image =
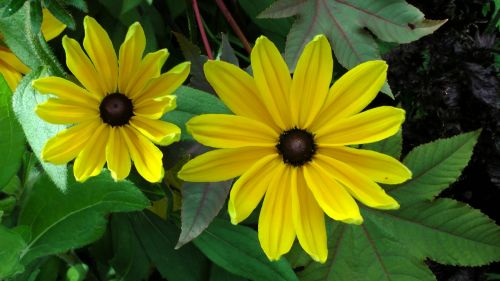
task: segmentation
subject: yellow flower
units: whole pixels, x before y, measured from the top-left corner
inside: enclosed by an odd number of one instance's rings
[[[370,61],[359,65],[344,75],[330,88],[333,65],[330,45],[323,35],[315,37],[305,48],[298,62],[292,80],[287,66],[274,44],[264,37],[259,37],[251,54],[253,77],[235,66],[221,61],[209,61],[204,66],[205,75],[221,99],[236,115],[207,114],[192,118],[187,124],[188,129],[195,139],[205,145],[220,149],[208,152],[189,161],[178,174],[181,179],[197,182],[210,181],[221,181],[241,176],[233,185],[228,205],[228,210],[232,223],[236,224],[248,217],[264,196],[258,224],[258,235],[261,246],[269,259],[276,260],[289,251],[296,236],[304,250],[316,261],[324,262],[327,257],[327,242],[324,213],[336,220],[356,224],[363,222],[355,199],[370,207],[381,209],[395,209],[400,206],[377,183],[394,184],[403,182],[411,177],[411,172],[397,160],[381,153],[349,147],[349,145],[375,142],[396,134],[404,120],[405,112],[398,108],[383,106],[361,112],[376,96],[386,79],[387,64],[382,61]]]
[[[31,70],[19,60],[9,49],[5,47],[0,45],[0,72],[4,77],[8,84],[11,90],[14,91],[22,77],[22,75],[27,73]],[[52,39],[59,35],[66,27],[66,26],[55,18],[46,8],[42,10],[43,15],[43,19],[41,29],[42,33],[47,41]],[[2,40],[2,36],[0,33],[0,41]]]
[[[59,77],[45,77],[33,81],[33,85],[39,92],[55,95],[46,102],[37,106],[36,113],[45,121],[56,124],[77,124],[62,131],[48,141],[42,151],[42,159],[55,164],[65,164],[76,157],[73,168],[75,177],[79,182],[99,174],[106,162],[113,178],[120,181],[129,175],[132,160],[138,172],[149,182],[159,182],[163,176],[162,153],[154,144],[167,145],[178,140],[180,135],[180,129],[173,124],[158,120],[162,115],[175,107],[175,96],[169,95],[179,87],[188,76],[190,67],[188,62],[179,64],[169,71],[161,74],[161,68],[168,56],[168,51],[164,49],[142,56],[145,48],[146,42],[144,31],[139,23],[132,24],[128,30],[126,37],[119,50],[118,59],[108,34],[93,18],[86,16],[84,20],[85,37],[83,43],[86,55],[78,42],[65,36],[62,41],[66,54],[66,62],[69,69],[83,87]]]

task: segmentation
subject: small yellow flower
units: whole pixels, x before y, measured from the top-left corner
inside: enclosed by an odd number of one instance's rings
[[[9,49],[5,47],[0,45],[0,72],[6,80],[11,90],[14,91],[22,77],[22,75],[27,73],[31,70],[19,60]],[[49,41],[59,35],[66,27],[63,23],[57,20],[46,8],[42,10],[43,15],[43,19],[41,29],[42,33],[44,36],[45,40]],[[2,36],[0,33],[0,41],[2,40]]]
[[[162,152],[153,144],[166,145],[179,140],[180,130],[176,125],[158,120],[165,113],[175,108],[175,96],[171,95],[189,75],[190,62],[181,63],[166,73],[161,74],[161,68],[168,56],[168,51],[164,49],[142,56],[146,45],[145,33],[139,23],[132,24],[128,30],[126,37],[120,48],[118,58],[108,34],[93,18],[86,16],[84,20],[85,37],[83,43],[86,55],[78,42],[65,36],[62,41],[66,54],[66,62],[69,69],[84,87],[59,77],[45,77],[33,81],[33,85],[39,92],[55,95],[46,102],[37,106],[36,113],[47,122],[57,124],[76,124],[62,131],[48,141],[42,151],[42,160],[57,164],[63,164],[75,159],[73,169],[76,180],[83,181],[90,177],[98,175],[106,162],[114,180],[121,180],[129,175],[132,160],[138,172],[149,182],[159,182],[163,176]]]
[[[269,259],[276,260],[289,251],[296,236],[304,250],[316,261],[323,262],[327,259],[327,242],[324,213],[334,219],[348,223],[361,224],[362,220],[357,203],[353,198],[370,207],[381,209],[395,209],[400,206],[376,183],[395,184],[403,182],[411,177],[411,172],[396,159],[377,152],[353,148],[348,145],[376,142],[396,133],[404,120],[405,112],[397,108],[385,106],[361,112],[376,96],[386,79],[387,65],[382,61],[371,61],[361,64],[348,72],[330,87],[333,68],[333,61],[330,46],[325,36],[317,36],[304,49],[292,79],[287,66],[274,44],[264,37],[259,37],[251,54],[253,77],[235,66],[221,61],[209,61],[204,66],[205,75],[221,99],[235,115],[210,114],[194,117],[187,124],[188,129],[196,140],[205,145],[220,149],[205,153],[189,161],[178,174],[181,179],[194,182],[221,181],[241,176],[233,185],[228,205],[228,210],[232,223],[236,224],[248,217],[264,197],[258,225],[258,236],[262,247]]]

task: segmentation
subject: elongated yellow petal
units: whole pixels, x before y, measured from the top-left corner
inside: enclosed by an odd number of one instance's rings
[[[95,132],[100,123],[97,121],[92,121],[79,124],[62,131],[47,141],[42,151],[41,156],[43,160],[55,164],[64,164],[74,159],[83,149],[91,137]]]
[[[73,168],[74,172],[75,179],[80,182],[84,182],[90,177],[96,176],[101,172],[106,161],[105,152],[109,134],[109,126],[101,123],[96,129],[88,140],[83,150],[79,154],[76,158]]]
[[[161,69],[167,58],[169,54],[166,49],[162,49],[152,53],[149,53],[144,57],[139,66],[129,78],[130,80],[126,88],[123,92],[125,94],[132,99],[137,99],[142,92],[144,88],[151,79],[156,78],[160,76]]]
[[[307,128],[312,122],[322,107],[326,99],[332,77],[333,67],[333,61],[331,48],[327,38],[323,35],[317,35],[311,42],[307,44],[299,58],[293,77],[290,100],[292,116],[294,122],[300,128]]]
[[[317,130],[332,120],[336,120],[359,113],[362,110],[374,99],[382,87],[386,79],[387,73],[387,64],[383,61],[374,60],[366,62],[359,65],[350,70],[335,82],[329,92],[328,97],[323,108],[312,125],[312,130]]]
[[[333,219],[347,223],[354,224],[361,224],[363,221],[358,206],[355,201],[347,191],[336,180],[326,172],[322,162],[317,162],[316,160],[307,165],[303,166],[304,177],[309,190],[311,191],[320,207],[327,215]]]
[[[291,189],[292,195],[292,207],[294,227],[300,244],[305,251],[316,261],[323,263],[326,261],[328,255],[326,231],[324,216],[323,210],[319,206],[316,200],[306,184],[302,170],[299,168],[292,168],[292,182]]]
[[[136,22],[130,26],[128,30],[124,41],[120,47],[119,52],[119,62],[118,60],[119,67],[118,88],[120,92],[125,92],[129,83],[130,83],[130,78],[132,74],[139,66],[141,62],[143,53],[146,45],[146,38],[143,30],[141,25],[137,22]]]
[[[176,106],[176,96],[167,96],[160,100],[148,99],[139,103],[134,103],[134,111],[133,109],[135,115],[140,116],[151,119],[158,119],[162,117],[166,112],[173,110]]]
[[[351,195],[352,194],[357,200],[370,207],[380,209],[399,209],[399,204],[391,197],[377,184],[365,175],[351,167],[339,161],[321,154],[317,154],[315,157],[316,166],[322,168],[322,174],[326,174],[337,180],[344,185]],[[306,179],[308,179],[307,172],[306,173]],[[311,174],[311,180],[313,177]]]
[[[104,89],[106,93],[113,93],[117,91],[118,73],[118,63],[116,53],[112,43],[107,33],[97,21],[89,16],[85,16],[84,21],[85,36],[84,38],[83,45],[89,57],[92,61],[99,76],[94,76],[94,79],[103,81]]]
[[[106,148],[106,156],[107,166],[111,173],[113,179],[117,180],[121,180],[125,178],[129,175],[131,168],[131,161],[129,153],[125,142],[120,131],[124,129],[120,127],[111,127],[110,130],[108,142]]]
[[[276,46],[268,39],[264,36],[260,36],[257,40],[255,45],[251,53],[251,62],[254,78],[264,103],[276,123],[279,127],[284,129],[293,127],[289,109],[289,100],[291,81],[289,70],[284,60]]]
[[[3,61],[6,65],[18,72],[24,74],[26,74],[31,70],[23,63],[8,49],[1,46],[0,47],[0,63]]]
[[[271,126],[274,125],[273,119],[266,108],[264,103],[261,98],[254,80],[250,75],[236,66],[223,61],[207,61],[204,65],[204,72],[207,79],[210,84],[224,103],[233,113],[263,122]]]
[[[96,120],[100,117],[98,109],[90,107],[85,107],[80,104],[59,99],[55,98],[50,98],[45,102],[37,106],[35,111],[39,117],[46,121],[50,123],[57,124],[72,124],[92,120]]]
[[[130,155],[139,174],[145,179],[150,182],[159,182],[162,178],[164,173],[162,159],[163,155],[162,152],[145,137],[135,129],[127,125],[126,124],[120,131],[122,137],[125,141]]]
[[[20,73],[6,64],[1,60],[0,61],[0,74],[2,74],[12,92],[14,92],[16,88],[22,77]]]
[[[205,145],[217,148],[233,148],[249,146],[256,146],[273,147],[277,144],[278,134],[272,129],[263,123],[241,116],[218,114],[206,114],[194,117],[186,123],[187,129],[197,141]]]
[[[164,99],[170,97],[169,95],[173,93],[186,79],[189,74],[190,68],[190,62],[185,62],[180,64],[179,64],[167,72],[161,75],[160,77],[152,79],[149,83],[136,98],[136,102],[139,104],[143,102],[147,102],[151,100]]]
[[[149,139],[153,142],[160,145],[168,145],[179,140],[181,132],[180,128],[173,124],[160,120],[156,120],[142,117],[138,116],[133,116],[130,121],[130,125]]]
[[[376,182],[387,184],[399,184],[411,178],[412,174],[410,170],[399,161],[387,155],[373,151],[368,150],[356,149],[348,147],[320,147],[317,152],[320,153],[343,162],[367,176],[371,179]]]
[[[62,42],[66,55],[66,63],[69,69],[83,86],[91,92],[103,97],[106,93],[105,86],[103,83],[102,79],[98,79],[98,75],[95,69],[93,64],[84,52],[81,47],[77,41],[66,36],[63,36]]]
[[[43,18],[41,27],[41,31],[46,41],[52,40],[52,39],[56,37],[62,32],[63,32],[66,27],[66,25],[61,22],[50,13],[49,10],[44,8],[42,11]]]
[[[80,104],[85,107],[91,107],[98,108],[100,103],[99,96],[91,93],[70,81],[59,77],[51,76],[37,79],[32,82],[32,86],[40,92],[46,94],[51,94],[57,96],[58,98]]]
[[[271,260],[278,260],[284,254],[290,250],[296,235],[293,223],[292,214],[292,201],[290,189],[291,183],[291,166],[281,164],[276,167],[273,172],[273,178],[270,183],[265,196],[259,218],[258,225],[258,235],[261,246],[267,256]]]
[[[268,155],[275,154],[275,150],[271,148],[253,147],[245,147],[241,148],[219,149],[207,152],[194,158],[184,165],[178,175],[183,180],[194,182],[213,182],[222,181],[234,178],[241,175],[256,163],[260,159]]]
[[[231,190],[228,205],[228,211],[232,223],[237,224],[246,219],[253,211],[257,206],[263,197],[267,189],[278,166],[278,165],[282,165],[277,154],[272,154],[263,157],[252,165],[234,184]]]
[[[396,134],[405,118],[405,111],[401,109],[387,106],[381,106],[355,115],[344,119],[338,122],[331,122],[320,129],[316,131],[316,141],[319,146],[334,146],[370,143],[375,142]]]

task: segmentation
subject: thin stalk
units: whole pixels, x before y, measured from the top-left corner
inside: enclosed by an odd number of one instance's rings
[[[215,0],[216,3],[228,22],[231,27],[242,43],[246,51],[250,54],[252,49],[248,41],[236,22],[222,0]]]
[[[207,55],[209,59],[213,60],[213,56],[212,51],[209,44],[207,36],[206,36],[201,17],[198,6],[197,0],[193,0],[192,3],[196,19],[199,29],[202,39]]]

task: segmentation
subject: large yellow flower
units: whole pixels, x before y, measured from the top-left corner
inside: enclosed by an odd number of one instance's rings
[[[78,42],[65,36],[62,43],[66,53],[66,62],[69,69],[83,87],[59,77],[48,77],[35,80],[32,85],[40,92],[55,95],[46,102],[37,106],[36,112],[45,121],[56,124],[77,124],[62,131],[48,141],[42,152],[42,159],[55,164],[64,164],[76,158],[73,168],[75,177],[79,182],[99,174],[107,161],[107,166],[115,180],[123,179],[129,175],[132,159],[138,172],[149,182],[159,182],[163,176],[162,153],[154,144],[167,145],[178,140],[180,135],[180,129],[173,124],[158,120],[163,114],[175,107],[175,96],[170,95],[181,85],[188,75],[190,67],[189,62],[182,63],[165,73],[161,74],[161,68],[168,56],[168,51],[164,49],[143,56],[146,43],[144,31],[139,23],[132,24],[128,30],[126,37],[119,50],[118,59],[108,34],[93,18],[87,16],[84,20],[85,37],[83,43],[86,55]]]
[[[400,206],[377,183],[394,184],[403,182],[411,177],[411,172],[397,160],[381,153],[353,148],[348,145],[369,143],[379,141],[396,133],[404,120],[405,112],[398,108],[383,106],[361,112],[376,96],[386,79],[387,64],[382,61],[372,61],[361,64],[348,72],[330,87],[333,65],[330,45],[324,36],[317,36],[305,48],[298,62],[292,80],[287,66],[274,44],[264,37],[259,37],[251,54],[253,77],[235,66],[221,61],[209,61],[204,66],[205,75],[221,99],[235,115],[210,114],[194,117],[187,124],[188,129],[195,139],[205,145],[220,149],[208,152],[189,161],[179,173],[179,177],[188,181],[221,181],[241,176],[234,184],[231,191],[228,208],[232,223],[236,224],[248,217],[264,196],[258,224],[258,236],[262,247],[269,259],[275,260],[289,251],[296,236],[304,250],[315,260],[323,262],[327,259],[327,240],[325,228],[324,213],[336,220],[356,224],[363,222],[355,199],[370,207],[381,209],[395,209]]]
[[[4,77],[13,92],[21,79],[23,74],[29,73],[30,69],[19,60],[9,49],[5,47],[0,45],[0,72]],[[41,29],[44,38],[48,41],[54,38],[60,34],[66,27],[63,23],[56,19],[47,9],[43,9],[43,19]],[[2,36],[0,33],[0,41],[2,40]]]

